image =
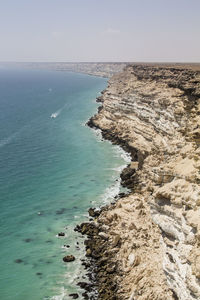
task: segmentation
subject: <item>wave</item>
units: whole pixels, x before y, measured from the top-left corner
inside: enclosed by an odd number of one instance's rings
[[[71,247],[64,246],[64,244],[60,245],[62,255],[64,256],[72,253],[76,257],[75,261],[71,263],[66,266],[66,272],[58,279],[57,284],[60,286],[53,291],[53,296],[43,300],[70,300],[69,294],[76,293],[80,294],[78,299],[82,299],[81,294],[82,296],[83,290],[76,284],[81,281],[89,281],[86,278],[86,273],[87,271],[82,263],[82,259],[85,258],[85,254],[84,239],[80,236],[74,233],[74,229],[76,225],[81,223],[81,221],[88,219],[88,213],[85,218],[81,213],[78,217],[82,220],[75,220],[71,222],[71,223],[67,225],[67,238],[62,241]]]
[[[14,136],[15,135],[11,135],[11,136],[0,141],[0,148],[10,143],[10,142]]]
[[[122,187],[121,186],[121,180],[119,177],[119,175],[122,171],[131,161],[131,155],[123,150],[120,146],[116,145],[113,145],[113,146],[115,150],[115,154],[117,157],[121,157],[124,161],[125,164],[122,164],[122,165],[111,169],[117,172],[117,174],[113,176],[113,179],[115,179],[115,183],[108,187],[105,192],[102,196],[101,198],[105,204],[111,201],[119,194]]]
[[[131,161],[131,155],[120,147],[121,146],[115,146],[116,154],[116,155],[121,157],[126,163],[127,164],[129,164]]]
[[[125,165],[122,165],[118,167],[110,168],[106,168],[106,170],[110,170],[115,171],[119,173],[121,173],[123,169],[127,166],[127,164],[123,164]]]
[[[64,287],[61,289],[60,295],[57,295],[50,298],[50,300],[67,300],[66,295],[66,293]]]
[[[112,183],[104,191],[98,198],[91,202],[91,205],[94,205],[96,207],[104,205],[111,203],[120,192],[120,191],[124,190],[121,185],[121,180],[119,175],[131,160],[130,155],[124,151],[121,147],[117,145],[113,145],[114,151],[114,155],[117,157],[121,157],[123,160],[121,165],[113,168],[108,169],[113,170]],[[66,281],[70,286],[75,286],[82,276],[86,277],[86,272],[81,264],[81,260],[85,255],[84,251],[84,247],[81,247],[81,249],[76,256],[76,262],[73,266],[73,270],[69,268],[67,273],[65,273],[64,277]],[[61,289],[60,295],[54,296],[50,300],[64,300],[69,299],[68,293],[71,292],[66,286]],[[101,130],[99,129],[92,130],[96,137],[99,142],[105,141],[102,137]],[[88,213],[84,213],[81,215],[74,215],[75,223],[79,222],[78,218],[79,219],[83,219],[81,218],[88,219]],[[80,294],[83,292],[76,286],[76,293]],[[62,250],[65,251],[67,247],[61,246]],[[85,277],[83,281],[88,281]],[[81,125],[85,127],[85,123]],[[69,234],[70,237],[74,233]],[[81,243],[81,238],[78,242]],[[72,230],[73,233],[73,227]],[[83,239],[82,242],[83,244]]]
[[[91,128],[92,133],[96,136],[98,142],[103,142],[105,141],[111,144],[112,144],[116,151],[116,156],[121,157],[127,164],[131,162],[131,155],[129,153],[122,149],[120,145],[113,145],[112,142],[103,138],[101,129],[93,128]],[[84,126],[85,126],[86,123],[85,123],[83,124],[81,125]]]
[[[103,204],[107,204],[109,203],[119,194],[121,185],[121,181],[119,180],[117,180],[114,184],[107,188],[106,189],[104,193],[101,197],[101,201]]]
[[[4,138],[5,139],[0,140],[0,148],[3,147],[8,144],[12,142],[14,138],[16,138],[21,132],[24,128],[22,128],[16,132],[12,134],[8,137]]]

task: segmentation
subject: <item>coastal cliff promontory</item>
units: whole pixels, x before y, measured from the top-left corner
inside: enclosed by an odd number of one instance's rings
[[[114,75],[109,81],[108,86],[97,100],[102,103],[97,114],[89,120],[89,125],[96,128],[100,128],[104,137],[121,146],[131,154],[132,160],[130,164],[121,174],[122,184],[130,188],[130,193],[122,197],[101,212],[92,226],[96,228],[93,232],[89,234],[89,239],[86,243],[87,255],[93,259],[96,275],[95,280],[98,293],[98,299],[117,299],[142,300],[151,299],[168,300],[172,299],[187,300],[200,299],[200,161],[200,72],[191,68],[182,67],[130,64],[125,67],[124,71]]]

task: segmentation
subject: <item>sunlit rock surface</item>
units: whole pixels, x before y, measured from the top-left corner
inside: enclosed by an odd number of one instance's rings
[[[130,167],[135,171],[129,173],[129,185],[132,190],[131,194],[119,200],[115,206],[100,215],[99,221],[109,226],[109,230],[106,231],[106,239],[113,243],[114,253],[113,260],[117,263],[118,269],[115,277],[118,287],[117,299],[174,299],[187,300],[200,299],[200,173],[200,71],[191,69],[162,66],[128,65],[124,71],[113,76],[109,81],[108,87],[97,100],[103,102],[97,114],[90,121],[90,125],[102,129],[104,136],[121,145],[132,153],[132,163]],[[116,235],[120,240],[120,244],[116,243]]]

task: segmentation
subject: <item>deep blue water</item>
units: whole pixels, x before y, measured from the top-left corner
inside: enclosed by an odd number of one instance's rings
[[[84,273],[79,260],[84,251],[83,240],[78,234],[73,231],[74,226],[87,218],[87,211],[90,206],[99,205],[107,198],[112,197],[117,191],[119,187],[119,176],[120,168],[125,162],[122,153],[117,146],[113,146],[108,142],[102,141],[93,131],[84,125],[87,120],[97,109],[95,99],[99,92],[106,87],[106,79],[79,74],[63,72],[4,68],[0,68],[0,216],[0,237],[1,241],[0,252],[0,299],[5,300],[69,299],[68,294],[77,291],[81,294],[75,284]],[[62,256],[72,253],[76,256],[75,262],[68,264],[62,263]],[[66,235],[63,239],[56,236],[59,231],[64,231]],[[62,247],[67,243],[71,248]],[[50,118],[53,113],[56,118]]]

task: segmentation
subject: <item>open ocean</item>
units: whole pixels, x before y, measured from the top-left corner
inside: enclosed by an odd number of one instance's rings
[[[0,300],[25,300],[70,299],[69,294],[78,291],[80,300],[82,291],[75,286],[78,281],[84,281],[84,271],[81,265],[80,260],[84,252],[83,238],[73,230],[76,225],[88,219],[87,211],[89,207],[100,205],[109,201],[120,191],[119,173],[128,160],[124,152],[117,146],[113,146],[110,142],[102,141],[101,136],[84,125],[88,118],[96,112],[98,104],[94,100],[107,85],[106,79],[81,74],[55,71],[22,69],[0,67],[0,242]],[[63,255],[72,254],[77,258],[74,262],[66,264],[62,261]],[[65,231],[66,237],[58,237],[57,233]],[[69,249],[63,246],[70,245]]]

